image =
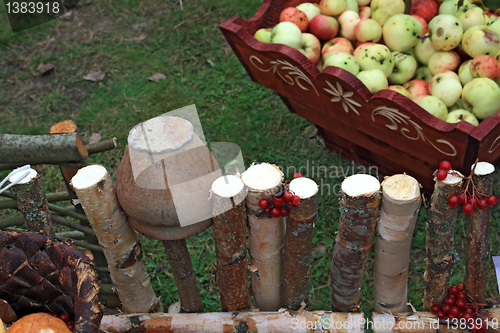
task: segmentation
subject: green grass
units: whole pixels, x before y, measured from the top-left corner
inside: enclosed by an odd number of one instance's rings
[[[309,137],[311,126],[309,122],[288,111],[280,99],[272,91],[252,82],[218,29],[218,25],[235,14],[249,19],[261,5],[260,0],[235,1],[223,0],[166,1],[152,0],[146,5],[140,1],[89,1],[80,2],[76,17],[69,21],[60,19],[31,30],[13,34],[9,30],[3,9],[0,13],[5,19],[0,22],[0,115],[0,133],[31,134],[46,134],[53,123],[69,118],[76,122],[83,140],[87,141],[93,133],[100,133],[104,139],[114,137],[118,138],[118,149],[90,157],[88,162],[104,164],[114,178],[126,145],[127,132],[138,123],[185,105],[196,104],[207,142],[228,141],[240,146],[247,166],[254,162],[266,161],[283,167],[289,180],[294,168],[317,166],[331,168],[328,174],[308,174],[321,185],[322,194],[319,199],[319,217],[313,242],[313,248],[326,247],[326,253],[316,252],[312,262],[310,309],[329,309],[329,270],[339,215],[338,186],[344,177],[353,173],[351,162],[327,150],[319,136]],[[199,283],[206,311],[221,311],[215,280],[215,255],[213,238],[210,230],[187,240]],[[143,238],[147,265],[155,291],[160,295],[165,307],[178,300],[176,288],[160,242]],[[425,249],[425,208],[422,209],[413,237],[409,279],[409,300],[418,310],[422,304]],[[361,308],[368,316],[373,309],[373,254],[372,250],[363,281]],[[64,186],[56,166],[39,166],[46,192],[63,190]],[[458,221],[456,244],[461,259],[456,268],[452,282],[460,282],[464,276],[465,218]],[[499,254],[500,211],[497,206],[493,212],[490,245],[491,255]],[[95,69],[103,70],[107,76],[100,84],[84,81],[83,76]],[[55,64],[55,72],[47,77],[38,77],[37,68],[40,63]],[[489,268],[488,297],[498,296],[493,269]],[[145,79],[155,73],[163,73],[167,78],[155,83]]]

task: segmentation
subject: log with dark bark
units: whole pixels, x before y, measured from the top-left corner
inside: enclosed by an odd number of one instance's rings
[[[449,196],[458,194],[462,188],[462,178],[454,175],[454,172],[450,172],[446,179],[442,181],[436,180],[427,215],[426,256],[426,270],[424,274],[424,280],[425,286],[423,303],[424,309],[429,310],[433,304],[443,305],[448,293],[449,281],[451,275],[454,262],[454,239],[455,223],[458,211],[458,207],[452,207],[448,205],[447,200]]]
[[[307,302],[310,295],[310,282],[309,271],[311,263],[311,251],[315,225],[318,217],[317,210],[317,200],[318,186],[314,181],[308,178],[303,177],[292,180],[289,186],[289,190],[300,197],[300,204],[291,208],[286,224],[285,244],[283,250],[283,306],[288,308],[295,309],[299,308],[303,302]]]
[[[465,284],[468,293],[477,303],[484,303],[486,292],[486,276],[487,274],[486,265],[489,259],[488,243],[491,218],[491,206],[483,210],[476,208],[469,217],[467,235],[466,269]],[[485,162],[479,162],[473,168],[472,180],[475,187],[474,192],[478,197],[480,193],[486,196],[492,195],[495,168],[492,164]]]
[[[380,183],[375,177],[364,174],[357,174],[347,178],[342,182],[340,200],[340,216],[338,232],[333,252],[331,271],[331,303],[333,311],[351,312],[359,310],[360,291],[365,267],[372,244],[374,231],[379,216],[380,192]]]
[[[215,245],[217,261],[217,282],[219,290],[222,311],[233,311],[247,309],[249,308],[249,290],[247,274],[247,265],[248,267],[246,240],[246,227],[245,204],[246,191],[243,183],[240,178],[236,176],[229,175],[218,178],[212,185],[212,200],[214,217],[213,220],[213,233],[215,241]]]
[[[0,162],[7,164],[54,164],[66,162],[77,162],[87,159],[88,152],[76,133],[69,134],[51,135],[26,135],[0,134]]]
[[[21,211],[25,219],[26,226],[29,231],[39,232],[43,232],[49,236],[52,232],[50,216],[47,199],[41,185],[37,172],[33,169],[29,169],[29,175],[25,177],[15,185],[11,187],[12,194],[16,196],[19,210]],[[13,175],[10,180],[12,181],[12,177],[17,175]]]

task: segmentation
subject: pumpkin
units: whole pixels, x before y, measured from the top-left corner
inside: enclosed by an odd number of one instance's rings
[[[71,333],[71,329],[70,331],[65,322],[58,318],[50,315],[46,313],[34,313],[25,316],[14,322],[12,326],[7,330],[7,333]]]

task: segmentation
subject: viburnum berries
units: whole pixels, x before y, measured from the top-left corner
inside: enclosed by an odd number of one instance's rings
[[[438,318],[444,320],[457,321],[460,327],[467,328],[476,333],[481,333],[486,332],[486,326],[484,322],[477,314],[479,306],[465,291],[465,287],[463,283],[461,283],[450,286],[447,297],[443,305],[435,304],[431,306],[430,311]]]
[[[262,208],[264,214],[270,217],[276,218],[281,216],[285,217],[289,215],[289,211],[291,208],[300,204],[300,197],[296,195],[292,192],[285,188],[285,185],[281,185],[280,189],[278,191],[275,196],[269,199],[264,198],[260,199],[258,204],[260,208]],[[293,176],[293,179],[303,177],[300,173],[296,172]]]
[[[445,180],[449,174],[462,178],[465,180],[462,191],[458,194],[449,196],[447,202],[450,207],[457,207],[460,203],[462,206],[462,210],[464,214],[469,215],[473,213],[475,209],[484,210],[497,203],[497,197],[493,195],[489,195],[478,192],[472,178],[475,166],[472,168],[471,175],[465,177],[451,169],[451,163],[448,161],[443,161],[439,164],[439,168],[436,174],[436,178],[441,181]]]

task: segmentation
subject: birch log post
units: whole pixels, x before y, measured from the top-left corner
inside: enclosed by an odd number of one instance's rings
[[[278,191],[282,183],[283,174],[276,166],[266,163],[251,165],[242,175],[242,180],[248,189],[246,203],[249,233],[249,248],[251,261],[252,281],[252,290],[256,306],[262,311],[277,311],[281,305],[282,281],[282,251],[284,243],[285,223],[283,217],[271,218],[267,217],[259,206],[259,200],[272,198]]]
[[[213,224],[217,262],[217,275],[216,279],[220,294],[222,311],[233,311],[247,309],[249,308],[249,294],[247,273],[248,259],[247,261],[246,230],[245,203],[246,193],[245,186],[239,177],[231,175],[226,175],[215,180],[212,186]]]
[[[285,243],[283,251],[283,306],[287,308],[298,309],[302,303],[308,301],[310,293],[310,285],[309,272],[311,261],[311,251],[315,225],[318,217],[317,210],[317,200],[318,186],[312,179],[301,177],[291,181],[289,185],[289,191],[300,197],[300,204],[291,208],[286,225]]]
[[[486,294],[486,265],[488,260],[490,260],[488,250],[489,240],[489,233],[491,218],[491,208],[489,207],[484,210],[476,209],[469,217],[467,234],[466,255],[466,269],[465,284],[467,292],[474,300],[480,304],[484,302]],[[473,169],[472,178],[476,195],[479,193],[488,196],[492,195],[493,187],[493,176],[496,168],[491,164],[486,162],[478,162]]]
[[[463,178],[453,174],[457,171],[453,171],[442,181],[436,180],[427,215],[426,256],[426,270],[424,274],[424,281],[425,285],[423,303],[424,309],[429,311],[433,304],[443,305],[448,293],[449,282],[454,262],[454,239],[455,223],[458,211],[458,207],[452,207],[448,205],[447,200],[451,195],[456,195],[462,190]]]
[[[382,184],[382,204],[380,212],[380,219],[377,227],[375,251],[374,280],[374,311],[379,312],[402,313],[407,312],[407,286],[411,244],[414,229],[420,206],[420,185],[416,179],[404,174],[398,174],[385,179]]]
[[[334,248],[331,269],[331,300],[332,310],[346,312],[358,311],[362,279],[366,263],[372,243],[374,230],[379,216],[380,192],[380,183],[374,176],[363,174],[356,174],[345,179],[341,184],[340,205],[340,217],[337,236]]]
[[[299,333],[331,332],[342,333],[359,333],[364,332],[365,319],[363,313],[347,313],[320,311],[304,312],[279,311],[281,312],[231,312],[199,313],[193,314],[187,313],[173,314],[165,313],[118,315],[108,315],[103,317],[100,328],[106,332],[112,333],[143,332],[198,333],[242,332]]]
[[[13,195],[17,197],[18,206],[24,217],[27,228],[29,231],[38,232],[44,231],[46,235],[50,235],[52,231],[49,208],[47,198],[42,188],[37,171],[31,168],[29,170],[29,174],[10,189]],[[12,177],[17,177],[14,174],[9,181],[13,181]]]
[[[59,167],[67,188],[68,194],[71,198],[71,202],[78,213],[84,214],[83,209],[78,201],[79,200],[73,200],[77,198],[75,191],[70,184],[72,179],[76,174],[80,168],[76,166],[60,165]],[[76,124],[71,120],[67,119],[52,125],[49,131],[49,135],[58,135],[63,134],[76,133],[78,142],[82,142],[77,132],[78,129]],[[93,260],[96,266],[107,266],[107,262],[102,251],[92,251]],[[112,282],[108,273],[99,271],[98,274],[101,282],[107,283]],[[97,236],[86,234],[86,241],[90,244],[98,244]],[[89,221],[80,220],[81,224],[87,227],[89,226]],[[85,146],[84,150],[88,153]]]
[[[128,224],[124,213],[119,205],[113,185],[107,170],[101,165],[92,165],[80,169],[72,179],[71,183],[97,236],[99,242],[103,248],[108,264],[112,281],[125,310],[130,313],[141,312],[153,312],[162,310],[161,304],[153,290],[142,257],[142,248],[137,234]]]

